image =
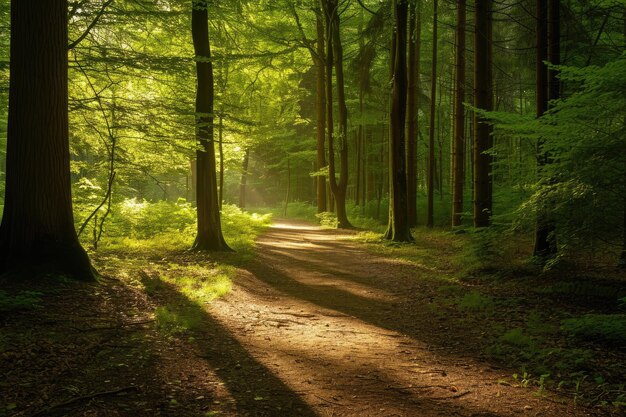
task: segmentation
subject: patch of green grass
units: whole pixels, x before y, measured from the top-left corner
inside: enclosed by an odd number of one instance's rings
[[[524,348],[528,348],[532,346],[534,342],[531,337],[526,334],[522,328],[515,328],[508,331],[501,336],[500,335],[499,341],[505,344],[516,347]]]
[[[177,336],[199,328],[201,324],[202,318],[197,314],[197,310],[177,308],[176,306],[161,306],[156,309],[155,314],[155,318],[157,329],[168,336]]]
[[[619,302],[623,294],[618,294],[616,298],[616,288],[613,286],[600,284],[594,281],[585,281],[579,279],[571,281],[566,281],[554,283],[550,285],[542,287],[536,289],[537,292],[542,294],[557,295],[569,295],[604,298]]]
[[[470,292],[463,295],[458,301],[458,306],[461,310],[470,311],[487,311],[492,310],[494,306],[494,302],[492,298],[484,295],[479,292],[474,290]]]
[[[215,299],[228,293],[232,287],[232,283],[231,278],[235,275],[236,271],[233,267],[222,265],[210,268],[204,265],[196,264],[188,265],[170,264],[168,270],[160,277],[163,281],[173,285],[183,294],[191,300],[200,303],[207,303]]]
[[[0,312],[8,312],[18,310],[28,310],[38,308],[40,307],[42,293],[34,291],[22,291],[16,294],[11,295],[0,289]]]
[[[626,314],[589,314],[584,316],[580,317],[563,320],[562,325],[562,330],[575,338],[585,341],[590,341],[603,342],[613,344],[620,346],[626,346]]]

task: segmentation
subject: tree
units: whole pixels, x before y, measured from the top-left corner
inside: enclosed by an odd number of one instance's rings
[[[392,45],[392,91],[390,121],[389,169],[390,173],[389,223],[385,237],[391,240],[401,242],[409,242],[413,240],[410,231],[408,212],[406,161],[406,147],[405,128],[407,105],[407,23],[408,7],[407,0],[394,0],[394,8],[395,26]]]
[[[192,35],[196,60],[197,83],[195,111],[196,115],[196,137],[198,148],[196,152],[197,168],[196,192],[197,204],[197,235],[193,246],[194,250],[226,251],[231,250],[226,243],[222,233],[218,196],[213,124],[214,120],[214,81],[208,27],[208,2],[201,0],[192,0]]]
[[[465,99],[465,49],[466,11],[466,0],[458,0],[457,7],[456,44],[455,65],[456,69],[455,78],[454,103],[453,147],[453,192],[452,199],[453,203],[452,220],[452,226],[458,226],[462,224],[464,178],[464,173],[465,143],[464,136],[465,126],[464,107],[463,103]]]
[[[407,145],[406,156],[408,212],[408,220],[410,228],[416,226],[417,220],[417,149],[419,101],[419,68],[421,41],[421,0],[416,8],[416,1],[411,1],[409,5],[408,61],[407,66],[408,76],[407,80],[408,84],[407,99],[407,136],[406,141]],[[419,12],[415,12],[417,7],[419,7]]]
[[[556,0],[537,0],[537,19],[536,81],[536,108],[537,117],[543,116],[549,107],[549,100],[557,100],[560,96],[560,86],[556,70],[548,68],[545,62],[549,61],[554,65],[560,65],[560,2]],[[533,256],[544,262],[556,255],[557,251],[554,221],[550,219],[545,206],[545,202],[541,199],[538,204]],[[544,141],[540,139],[538,143],[538,169],[542,171],[549,162],[549,154],[543,149]]]
[[[337,219],[339,228],[352,228],[347,216],[346,207],[346,197],[348,181],[348,128],[347,124],[348,114],[346,103],[343,64],[343,49],[340,34],[339,3],[335,0],[327,0],[323,2],[326,19],[327,38],[326,69],[326,91],[327,113],[326,121],[327,125],[328,149],[329,184],[335,201]],[[339,178],[337,182],[334,143],[334,129],[332,82],[333,64],[334,64],[336,82],[339,123],[339,146],[340,168]]]
[[[95,276],[88,257],[78,240],[74,224],[71,195],[68,115],[67,0],[52,0],[41,2],[30,0],[13,0],[11,4],[11,35],[9,107],[7,141],[6,184],[4,213],[0,227],[0,269],[5,272],[20,267],[36,265],[48,270],[60,272],[82,280],[92,280]]]
[[[431,82],[431,93],[430,112],[429,133],[428,156],[428,174],[427,179],[428,183],[427,190],[427,227],[434,227],[434,191],[435,161],[435,138],[436,128],[435,124],[436,116],[437,73],[437,44],[438,40],[437,36],[438,22],[438,0],[433,0],[433,36],[432,59]]]
[[[474,123],[475,141],[473,158],[474,170],[474,192],[473,215],[475,227],[484,227],[489,226],[492,212],[492,157],[488,152],[493,147],[492,129],[485,117],[477,113],[474,116]],[[487,111],[493,110],[492,62],[491,46],[492,18],[491,19],[492,0],[476,1],[475,7],[474,74],[474,104],[477,109]]]

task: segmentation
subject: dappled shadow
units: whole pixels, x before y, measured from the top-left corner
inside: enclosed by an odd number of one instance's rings
[[[181,389],[181,384],[171,383],[180,376],[165,364],[169,355],[169,348],[155,332],[151,306],[141,292],[114,278],[104,277],[101,283],[91,284],[63,281],[57,277],[44,281],[2,287],[15,294],[25,290],[41,296],[40,308],[15,310],[0,323],[0,375],[0,415],[23,416],[152,416],[197,416],[217,407],[212,403],[219,398],[210,384],[198,383]],[[177,370],[190,371],[182,363]],[[198,401],[199,396],[206,400]]]
[[[277,416],[294,415],[308,417],[317,415],[302,398],[265,366],[252,356],[231,333],[229,329],[225,327],[203,307],[182,294],[172,285],[161,280],[156,296],[158,303],[164,305],[174,314],[192,318],[195,323],[191,332],[194,336],[188,340],[196,351],[196,355],[210,366],[234,400],[236,415],[247,416]]]

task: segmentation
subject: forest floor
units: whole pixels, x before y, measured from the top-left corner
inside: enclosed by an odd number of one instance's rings
[[[371,247],[355,240],[356,232],[328,230],[291,220],[275,223],[258,241],[254,256],[242,263],[232,262],[233,288],[228,294],[209,303],[199,302],[164,276],[184,264],[193,266],[193,274],[218,275],[221,270],[212,257],[184,252],[148,257],[123,271],[107,257],[96,259],[104,276],[99,284],[44,282],[33,292],[32,282],[9,291],[20,296],[23,307],[0,313],[0,416],[449,416],[472,417],[517,416],[624,416],[619,405],[592,406],[576,405],[576,391],[583,382],[562,381],[563,392],[546,389],[548,377],[526,374],[500,359],[512,345],[522,351],[541,351],[538,340],[515,330],[502,339],[491,337],[499,331],[524,327],[530,310],[543,318],[543,327],[558,310],[597,311],[603,307],[601,300],[584,298],[594,305],[582,305],[581,298],[561,297],[555,291],[525,293],[538,282],[503,287],[477,281],[463,283],[452,279],[456,268],[449,260],[457,249],[444,240],[431,239],[421,247],[424,263],[376,253]],[[624,346],[592,347],[569,352],[582,357],[595,352],[588,360],[609,379],[626,375]],[[597,396],[621,395],[612,385]],[[622,291],[623,282],[608,292]]]

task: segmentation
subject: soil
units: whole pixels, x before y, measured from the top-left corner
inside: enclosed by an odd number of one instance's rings
[[[232,292],[203,308],[190,302],[173,287],[163,286],[157,295],[149,295],[114,276],[94,285],[66,283],[61,287],[43,284],[44,308],[17,312],[0,317],[2,334],[0,354],[0,415],[29,416],[445,416],[474,417],[517,416],[594,416],[619,415],[619,410],[608,408],[587,408],[553,395],[537,396],[536,391],[510,383],[513,371],[482,357],[475,341],[481,337],[480,325],[461,329],[427,308],[442,284],[419,278],[420,270],[410,263],[375,255],[344,239],[353,232],[329,230],[291,221],[276,224],[259,239],[254,259],[240,268]],[[200,322],[193,334],[165,337],[154,326],[155,307],[174,303],[195,310]]]

